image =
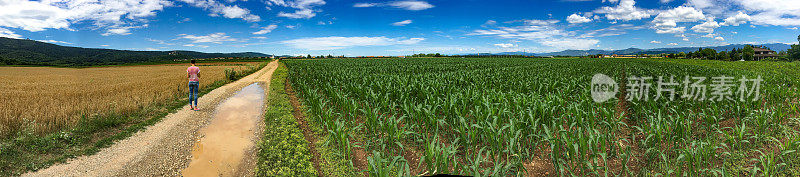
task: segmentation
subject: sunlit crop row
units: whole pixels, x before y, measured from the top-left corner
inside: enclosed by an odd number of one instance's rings
[[[800,147],[797,105],[797,74],[770,73],[768,68],[761,70],[702,66],[684,61],[668,62],[639,60],[575,59],[440,59],[332,60],[310,60],[286,61],[291,82],[309,109],[311,120],[321,125],[330,137],[327,145],[338,148],[343,158],[355,159],[353,151],[362,150],[368,152],[368,166],[364,167],[370,174],[380,176],[438,174],[442,173],[481,176],[530,176],[553,175],[578,176],[607,176],[622,175],[641,176],[726,175],[778,175],[795,176],[800,174],[800,168],[797,151]],[[764,79],[758,101],[696,101],[692,100],[622,101],[615,99],[605,103],[596,103],[592,100],[590,86],[592,76],[598,73],[609,75],[619,82],[624,82],[628,76],[674,76],[679,79],[688,76],[716,77],[720,75],[755,78],[760,74]],[[418,155],[420,164],[410,163]],[[763,65],[752,61],[751,65]]]

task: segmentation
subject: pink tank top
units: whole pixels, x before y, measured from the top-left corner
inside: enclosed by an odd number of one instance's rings
[[[189,76],[189,81],[199,81],[199,79],[198,75],[200,71],[199,67],[194,66],[190,66],[192,67],[187,68],[187,72]]]

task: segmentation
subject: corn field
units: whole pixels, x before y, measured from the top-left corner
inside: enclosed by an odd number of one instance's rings
[[[448,174],[479,176],[794,176],[800,175],[800,137],[798,115],[798,88],[800,77],[795,73],[773,72],[774,63],[749,62],[747,68],[705,65],[700,61],[669,61],[626,59],[474,59],[451,58],[447,59],[380,59],[300,60],[286,61],[292,86],[308,109],[310,121],[320,125],[329,137],[325,145],[334,147],[342,158],[357,160],[356,154],[366,154],[367,166],[352,165],[355,170],[363,170],[372,176],[394,176]],[[591,77],[598,73],[606,74],[621,83],[634,76],[672,76],[681,80],[686,76],[729,76],[755,78],[760,75],[763,79],[759,96],[754,100],[699,101],[693,100],[626,101],[622,93],[608,102],[596,103],[591,98]]]
[[[161,65],[87,68],[14,67],[0,67],[0,119],[0,135],[8,136],[24,130],[32,131],[38,134],[56,131],[75,125],[82,117],[89,117],[107,114],[123,115],[129,112],[139,110],[146,106],[183,96],[188,93],[186,74],[186,65]],[[224,71],[228,68],[234,68],[240,70],[254,67],[258,62],[246,63],[220,63],[200,64],[202,80],[200,84],[201,89],[216,81],[227,79]]]

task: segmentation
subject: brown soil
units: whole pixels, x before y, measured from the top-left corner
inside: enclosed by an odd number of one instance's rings
[[[290,100],[290,104],[292,105],[293,109],[292,113],[298,123],[299,127],[302,131],[305,138],[308,143],[309,151],[313,154],[312,159],[313,165],[317,172],[318,176],[324,176],[321,169],[320,164],[321,156],[319,152],[317,151],[315,143],[317,141],[313,131],[309,127],[307,122],[303,111],[299,109],[301,105],[296,95],[296,93],[291,86],[289,79],[287,79],[285,83],[285,88]]]
[[[525,168],[525,176],[555,176],[559,174],[556,171],[553,167],[553,163],[547,157],[543,156],[542,157],[544,158],[536,157],[535,157],[529,162],[521,165]]]
[[[354,147],[352,150],[352,154],[353,160],[352,158],[353,165],[356,169],[357,170],[361,171],[365,171],[364,175],[366,176],[367,175],[366,171],[368,167],[367,157],[371,156],[362,148]]]

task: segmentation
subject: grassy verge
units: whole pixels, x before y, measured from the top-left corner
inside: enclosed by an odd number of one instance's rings
[[[268,101],[269,105],[264,115],[265,121],[265,130],[263,138],[259,143],[258,164],[256,168],[256,172],[257,176],[317,176],[311,161],[311,156],[306,142],[300,129],[298,128],[297,121],[291,113],[292,109],[286,92],[284,86],[286,78],[287,70],[282,63],[273,74],[269,90]]]
[[[104,114],[104,116],[90,117],[84,117],[77,125],[70,129],[42,136],[37,135],[30,131],[24,131],[17,134],[15,138],[0,140],[0,176],[17,176],[28,171],[38,170],[67,160],[78,156],[95,154],[103,148],[108,147],[118,140],[124,139],[145,128],[158,122],[170,113],[175,112],[187,104],[184,95],[176,95],[175,99],[165,100],[164,102],[146,106],[140,110],[129,114]],[[199,91],[201,96],[234,80],[219,80]],[[251,70],[245,71],[248,75],[264,67],[267,63],[263,63]]]

